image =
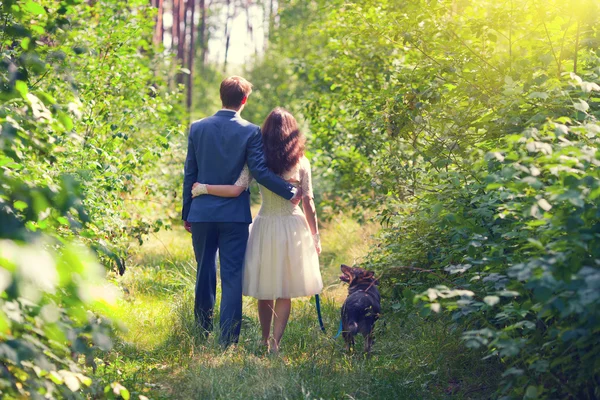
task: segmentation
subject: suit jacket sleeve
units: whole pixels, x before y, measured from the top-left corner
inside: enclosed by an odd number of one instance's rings
[[[193,142],[192,128],[190,127],[188,139],[188,147],[184,170],[183,196],[182,219],[187,222],[187,220],[192,201],[192,196],[191,192],[193,183],[197,180],[198,169],[195,150]]]
[[[254,179],[256,179],[259,183],[278,195],[289,200],[294,196],[293,186],[278,176],[268,169],[264,157],[261,132],[259,127],[252,135],[248,141],[247,146],[247,164]]]

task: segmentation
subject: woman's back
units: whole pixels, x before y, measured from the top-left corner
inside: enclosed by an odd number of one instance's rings
[[[259,185],[262,199],[262,205],[258,215],[262,217],[280,216],[303,215],[300,207],[277,195],[261,185]],[[288,171],[281,175],[281,177],[295,186],[302,188],[303,196],[308,195],[312,196],[312,187],[310,169],[310,164],[307,158],[303,156],[295,166]]]

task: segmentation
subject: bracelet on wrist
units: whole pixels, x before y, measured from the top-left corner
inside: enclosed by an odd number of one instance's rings
[[[201,183],[197,185],[192,189],[192,195],[196,196],[208,194],[208,189],[206,184],[201,184]]]

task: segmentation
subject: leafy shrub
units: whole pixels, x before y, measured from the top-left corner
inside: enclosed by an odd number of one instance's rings
[[[53,253],[43,250],[49,243],[22,244],[4,239],[0,244],[0,282],[2,294],[0,301],[0,357],[2,364],[0,371],[0,394],[5,398],[65,398],[82,397],[93,389],[103,392],[104,387],[98,388],[92,385],[93,381],[85,372],[85,365],[92,366],[95,354],[100,350],[109,350],[112,345],[111,337],[112,329],[111,322],[86,311],[94,303],[110,292],[110,287],[104,286],[104,270],[89,253],[73,245],[61,246]],[[97,307],[107,308],[98,303]]]
[[[150,201],[156,193],[164,204],[172,199],[173,170],[163,152],[170,147],[170,138],[181,131],[178,92],[170,91],[159,67],[152,69],[150,60],[161,61],[149,43],[153,18],[148,2],[116,0],[85,2],[77,0],[51,1],[14,0],[2,2],[0,12],[3,28],[0,38],[0,170],[0,394],[5,398],[83,398],[93,396],[129,398],[129,392],[116,382],[105,384],[92,378],[95,354],[111,347],[111,321],[86,311],[92,308],[110,314],[101,297],[109,289],[104,286],[104,272],[97,260],[98,255],[105,265],[117,265],[121,272],[129,241],[166,224],[157,212],[157,219],[142,218],[140,208],[152,203],[131,204],[135,196]],[[178,155],[176,143],[171,154]]]
[[[26,0],[2,2],[2,18],[7,24],[2,41],[3,64],[0,115],[3,140],[0,150],[0,161],[7,184],[2,190],[12,198],[7,204],[15,218],[28,220],[28,230],[56,233],[63,237],[78,237],[87,241],[109,266],[110,262],[122,270],[131,238],[142,239],[143,235],[167,224],[169,219],[156,212],[154,220],[144,215],[158,197],[165,206],[174,198],[177,170],[164,154],[171,144],[170,139],[181,132],[182,113],[177,92],[170,92],[160,68],[161,58],[151,45],[153,15],[148,2],[115,0],[94,2],[89,5],[75,0],[34,2]],[[82,194],[80,202],[61,204],[61,211],[69,211],[65,217],[48,208],[47,199],[60,192],[64,194],[71,190]],[[172,146],[170,156],[176,157],[180,148],[177,142]],[[5,232],[13,232],[13,225],[2,226]]]
[[[571,108],[570,113],[538,125],[532,125],[520,134],[507,135],[499,147],[489,152],[475,151],[472,157],[471,176],[454,173],[456,180],[445,188],[443,197],[428,196],[408,216],[397,219],[385,238],[386,252],[375,263],[388,265],[404,261],[446,271],[433,278],[441,285],[426,290],[427,281],[404,281],[398,285],[408,291],[397,295],[410,298],[417,291],[416,300],[424,301],[431,310],[449,309],[456,320],[470,327],[463,335],[468,347],[487,347],[491,357],[499,357],[507,367],[502,393],[530,398],[597,398],[598,394],[599,365],[596,356],[600,350],[599,330],[600,228],[600,152],[599,98],[596,98],[598,74],[594,71],[583,79],[573,74],[573,83],[556,96]]]

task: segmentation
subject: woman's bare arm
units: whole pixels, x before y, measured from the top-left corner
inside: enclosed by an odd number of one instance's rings
[[[321,246],[316,211],[316,207],[313,199],[312,178],[311,170],[309,161],[304,157],[301,161],[301,187],[303,191],[302,203],[303,203],[304,214],[312,234],[315,247],[317,254],[321,254]]]
[[[206,192],[200,191],[196,188],[202,184],[198,183],[194,183],[192,190],[192,197],[196,197],[202,194],[208,194],[220,197],[227,197],[231,198],[234,197],[238,197],[246,188],[241,186],[229,185],[204,185],[206,189]]]
[[[310,196],[303,196],[302,203],[304,211],[305,216],[309,225],[311,232],[311,234],[315,235],[319,233],[318,226],[316,211],[316,207],[313,198]]]
[[[312,196],[303,196],[302,200],[305,217],[307,221],[312,234],[313,239],[316,251],[320,255],[322,250],[319,231],[318,226],[315,203]]]
[[[244,166],[242,172],[234,185],[216,185],[202,184],[198,182],[194,183],[192,187],[192,197],[196,197],[204,194],[208,194],[220,197],[230,197],[228,198],[238,197],[243,191],[247,189],[252,179],[248,167]]]
[[[246,188],[241,186],[229,185],[207,185],[207,190],[208,194],[220,197],[238,197]]]

